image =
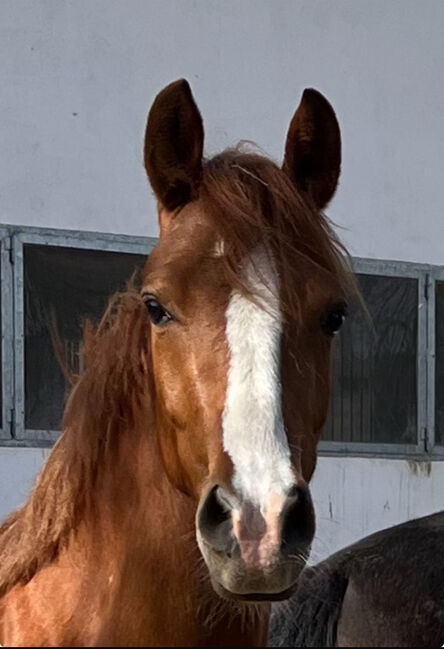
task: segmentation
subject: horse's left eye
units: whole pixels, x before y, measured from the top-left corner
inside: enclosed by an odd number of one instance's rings
[[[327,311],[324,315],[321,320],[321,325],[324,332],[325,333],[330,336],[337,334],[343,323],[346,317],[347,313],[347,305],[343,303],[338,305]]]
[[[173,319],[172,317],[160,303],[153,297],[149,297],[146,301],[146,307],[150,318],[152,323],[157,326],[161,326],[166,324]]]

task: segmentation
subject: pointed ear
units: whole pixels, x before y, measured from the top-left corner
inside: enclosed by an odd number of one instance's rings
[[[157,95],[149,113],[145,135],[144,156],[145,167],[153,190],[161,204],[170,210],[186,204],[196,197],[202,170],[203,142],[204,136],[202,119],[193,98],[189,84],[186,80],[182,79],[169,84]]]
[[[341,157],[341,141],[339,125],[332,107],[322,94],[313,89],[305,89],[300,104],[295,113],[290,124],[287,136],[283,168],[297,186],[298,190],[309,195],[320,210],[326,206],[333,196],[337,186],[340,173]]]

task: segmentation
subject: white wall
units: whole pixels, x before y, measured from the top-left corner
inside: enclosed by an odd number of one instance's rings
[[[11,448],[0,447],[0,521],[13,510],[24,503],[33,484],[36,476],[42,465],[48,455],[49,451],[37,448],[33,449]]]
[[[376,458],[320,457],[312,483],[312,491],[317,517],[317,529],[312,555],[312,561],[317,561],[344,546],[380,529],[444,509],[444,462],[417,462],[410,460]]]
[[[441,206],[443,181],[444,105],[444,3],[439,0],[354,0],[327,2],[320,0],[186,0],[0,0],[0,222],[147,235],[157,234],[156,220],[141,161],[141,152],[146,113],[156,93],[168,82],[184,75],[191,83],[206,124],[208,154],[243,139],[254,140],[274,157],[281,157],[287,126],[304,87],[311,86],[323,91],[335,107],[342,127],[344,160],[341,185],[329,213],[341,227],[341,235],[354,255],[444,264],[444,229]],[[429,476],[401,460],[321,457],[313,485],[318,514],[318,539],[314,553],[317,558],[375,529],[442,508],[444,489],[444,464],[433,462]],[[43,451],[0,448],[0,518],[23,500],[43,458]]]
[[[141,163],[141,146],[147,110],[155,94],[170,80],[183,76],[190,80],[207,126],[207,151],[214,152],[243,138],[254,140],[273,156],[281,157],[286,128],[304,87],[313,86],[325,93],[336,109],[343,129],[344,157],[342,184],[329,213],[344,229],[341,233],[354,255],[444,263],[442,206],[444,121],[443,117],[444,3],[439,0],[334,0],[278,0],[186,0],[1,0],[0,11],[0,221],[139,234],[156,234],[156,222]]]
[[[317,529],[310,562],[317,562],[337,550],[379,529],[443,509],[444,483],[444,462],[415,462],[397,459],[320,457],[311,486],[317,519]],[[24,502],[39,470],[48,455],[48,451],[40,449],[13,449],[0,447],[0,520],[14,509]]]

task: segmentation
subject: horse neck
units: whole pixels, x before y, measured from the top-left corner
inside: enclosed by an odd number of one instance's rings
[[[119,440],[119,447],[108,467],[102,473],[94,494],[89,521],[95,533],[100,532],[100,528],[106,529],[107,533],[111,533],[122,549],[127,545],[150,546],[161,544],[167,539],[170,546],[183,544],[185,539],[189,547],[195,543],[193,536],[196,504],[190,498],[180,492],[171,485],[164,470],[155,436],[152,431],[141,430],[125,435]],[[174,529],[177,533],[171,534]]]
[[[264,644],[269,612],[264,607],[259,618],[256,610],[244,610],[239,616],[235,606],[222,601],[212,590],[207,570],[197,547],[194,525],[196,503],[171,485],[164,471],[155,437],[142,431],[122,439],[115,465],[107,471],[95,496],[94,515],[83,524],[79,543],[89,548],[89,572],[93,571],[97,591],[103,590],[116,603],[109,606],[100,644],[115,644],[116,640],[125,641],[120,635],[127,624],[126,640],[135,632],[137,641],[153,638],[155,644],[203,645],[212,646],[223,645],[252,646]],[[129,622],[119,618],[122,602],[126,602],[125,610],[135,611]]]

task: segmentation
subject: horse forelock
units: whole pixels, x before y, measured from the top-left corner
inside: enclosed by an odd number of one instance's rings
[[[348,253],[337,237],[328,218],[297,190],[289,177],[271,159],[240,146],[227,150],[205,161],[200,191],[200,205],[205,218],[215,233],[213,254],[222,259],[226,278],[233,288],[254,300],[258,274],[263,283],[268,284],[266,268],[258,262],[257,249],[261,248],[275,267],[279,278],[279,287],[285,287],[285,293],[279,294],[280,306],[283,316],[296,320],[301,320],[301,268],[321,273],[327,282],[334,283],[346,296],[355,295],[356,287],[350,268]],[[252,264],[256,271],[253,282],[249,282],[245,268]]]

